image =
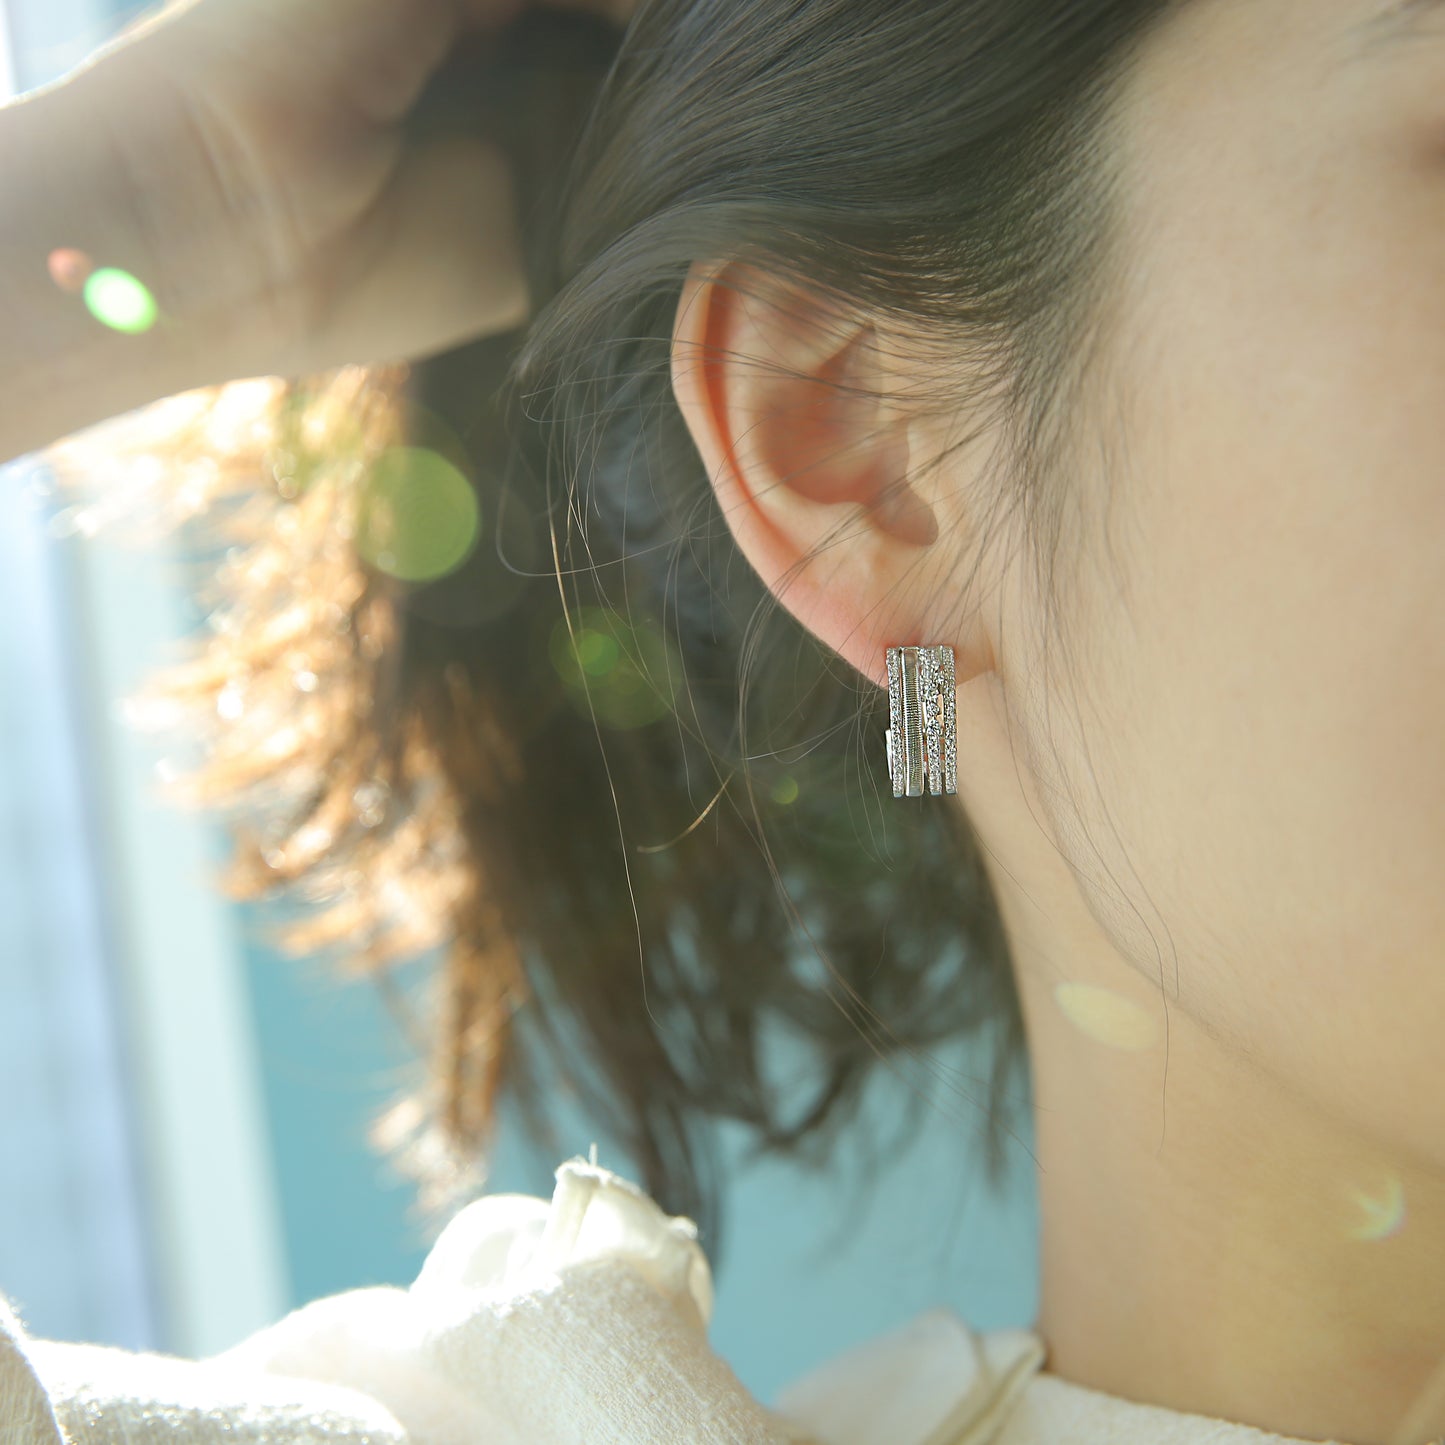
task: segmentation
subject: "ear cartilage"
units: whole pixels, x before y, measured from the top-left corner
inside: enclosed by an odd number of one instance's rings
[[[890,726],[883,736],[894,797],[956,794],[956,701],[954,648],[945,644],[928,647],[916,646],[888,647],[886,654],[889,689]]]

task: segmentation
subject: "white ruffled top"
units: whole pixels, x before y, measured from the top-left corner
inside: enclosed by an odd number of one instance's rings
[[[806,1374],[765,1407],[707,1342],[714,1297],[710,1268],[691,1220],[666,1215],[641,1188],[597,1164],[574,1158],[558,1167],[552,1201],[521,1195],[489,1195],[462,1208],[441,1233],[412,1286],[362,1288],[318,1299],[218,1356],[198,1361],[91,1345],[30,1340],[0,1300],[0,1442],[10,1445],[428,1445],[1041,1445],[1305,1445],[1251,1429],[1105,1396],[1043,1373],[1044,1344],[1028,1329],[978,1333],[949,1310],[937,1309]]]

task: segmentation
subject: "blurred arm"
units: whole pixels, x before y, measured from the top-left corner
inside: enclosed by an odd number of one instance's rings
[[[234,363],[240,338],[211,333],[210,366],[196,339],[206,328],[178,324],[167,315],[166,302],[175,293],[177,277],[155,275],[154,255],[177,253],[176,239],[147,236],[145,218],[155,210],[139,205],[133,164],[122,164],[116,129],[128,127],[126,155],[146,154],[144,108],[124,91],[125,77],[100,64],[0,108],[0,463],[39,448],[79,429],[148,402],[236,373],[215,363],[223,353]],[[109,295],[100,286],[96,271],[124,272],[144,290],[112,276]],[[161,308],[152,323],[144,327],[146,294]]]

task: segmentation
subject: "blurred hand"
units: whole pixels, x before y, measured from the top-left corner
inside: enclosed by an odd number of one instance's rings
[[[526,0],[179,0],[125,34],[80,75],[95,125],[108,126],[155,273],[148,281],[200,347],[220,348],[213,372],[294,374],[354,362],[415,358],[522,323],[530,305],[519,255],[512,183],[500,148],[471,136],[409,141],[403,124],[426,85],[458,42],[496,33],[522,11]],[[554,8],[584,10],[625,24],[636,0],[549,0]]]

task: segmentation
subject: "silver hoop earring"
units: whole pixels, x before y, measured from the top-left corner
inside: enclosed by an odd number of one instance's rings
[[[930,647],[916,646],[888,647],[886,657],[889,688],[890,726],[884,734],[888,765],[894,798],[920,796],[926,791],[933,795],[956,794],[955,689],[955,659],[953,646],[945,644]]]

